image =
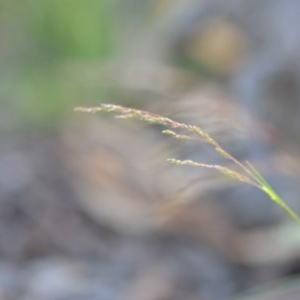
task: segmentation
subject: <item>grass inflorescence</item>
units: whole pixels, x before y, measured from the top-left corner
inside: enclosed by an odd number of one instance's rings
[[[296,213],[287,205],[253,165],[248,162],[243,163],[237,159],[221,147],[219,143],[203,130],[201,127],[179,122],[163,116],[145,111],[112,104],[102,104],[97,107],[76,107],[74,110],[78,112],[85,112],[92,113],[103,112],[116,113],[116,118],[140,120],[149,124],[154,124],[163,126],[168,129],[163,130],[162,133],[173,137],[180,140],[186,140],[199,138],[206,143],[210,144],[219,155],[232,163],[236,168],[234,169],[220,165],[200,163],[192,160],[181,160],[173,158],[168,159],[168,162],[177,165],[184,165],[210,169],[213,169],[229,177],[234,180],[254,186],[264,192],[269,198],[283,209],[289,216],[293,220],[300,225],[300,219]],[[181,131],[179,133],[175,131]],[[181,133],[183,130],[184,134]]]

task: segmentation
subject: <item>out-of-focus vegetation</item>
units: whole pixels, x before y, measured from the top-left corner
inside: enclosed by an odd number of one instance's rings
[[[40,126],[53,124],[62,117],[63,113],[71,108],[74,103],[90,103],[98,101],[102,91],[100,69],[105,60],[111,58],[116,51],[116,40],[117,34],[115,8],[116,0],[90,0],[86,1],[76,0],[45,0],[5,1],[0,2],[0,18],[1,28],[0,32],[1,90],[1,103],[3,118],[7,117],[7,111],[10,115],[10,119],[17,119],[23,124],[34,124]]]

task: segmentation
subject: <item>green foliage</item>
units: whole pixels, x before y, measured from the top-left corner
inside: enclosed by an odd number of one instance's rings
[[[0,76],[1,80],[0,87],[1,98],[8,103],[7,107],[16,117],[21,126],[30,125],[37,127],[52,127],[59,123],[64,117],[65,112],[71,109],[77,102],[93,103],[102,96],[101,75],[101,64],[114,55],[116,47],[116,12],[114,8],[117,0],[89,0],[85,1],[77,0],[38,0],[8,1],[0,0],[1,30],[0,60],[1,64]]]
[[[112,5],[114,1],[104,0],[90,0],[86,1],[76,0],[67,0],[63,1],[57,0],[29,0],[27,4],[27,11],[31,6],[31,17],[28,21],[29,31],[32,35],[33,39],[38,43],[42,52],[50,56],[73,57],[104,57],[109,55],[113,48],[113,30]]]

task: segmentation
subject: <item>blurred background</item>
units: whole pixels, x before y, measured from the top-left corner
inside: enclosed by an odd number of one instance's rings
[[[246,1],[188,0],[35,0],[10,1],[0,0],[0,262],[0,300],[68,300],[120,300],[180,300],[235,300],[300,299],[300,228],[258,190],[231,181],[213,171],[168,165],[165,158],[193,159],[201,162],[231,166],[201,141],[176,141],[161,135],[159,126],[148,127],[141,123],[114,119],[110,116],[74,113],[75,106],[94,106],[101,103],[116,103],[146,110],[202,127],[239,160],[253,162],[287,203],[299,214],[300,96],[300,3],[296,0],[250,0]]]

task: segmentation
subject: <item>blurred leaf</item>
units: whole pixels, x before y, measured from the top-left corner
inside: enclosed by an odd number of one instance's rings
[[[0,60],[2,64],[0,75],[5,77],[9,74],[12,81],[4,83],[11,88],[3,87],[2,96],[10,102],[13,110],[16,111],[21,123],[42,126],[52,126],[61,119],[66,111],[71,111],[72,102],[74,106],[80,97],[87,98],[85,103],[90,103],[91,98],[99,100],[104,85],[95,86],[101,77],[101,68],[97,67],[97,73],[93,68],[94,63],[98,66],[113,55],[115,47],[116,31],[115,23],[116,19],[114,8],[115,0],[42,0],[0,1],[1,31]],[[86,78],[85,73],[89,74],[90,67],[93,71],[93,86],[91,87],[90,78]],[[66,65],[75,65],[70,73],[64,71]]]
[[[48,55],[56,55],[66,57],[97,57],[101,56],[106,57],[113,51],[113,39],[114,33],[113,23],[114,19],[112,10],[114,1],[108,0],[90,0],[86,1],[76,0],[67,0],[63,1],[57,0],[29,0],[32,8],[30,22],[30,30],[37,42]]]

